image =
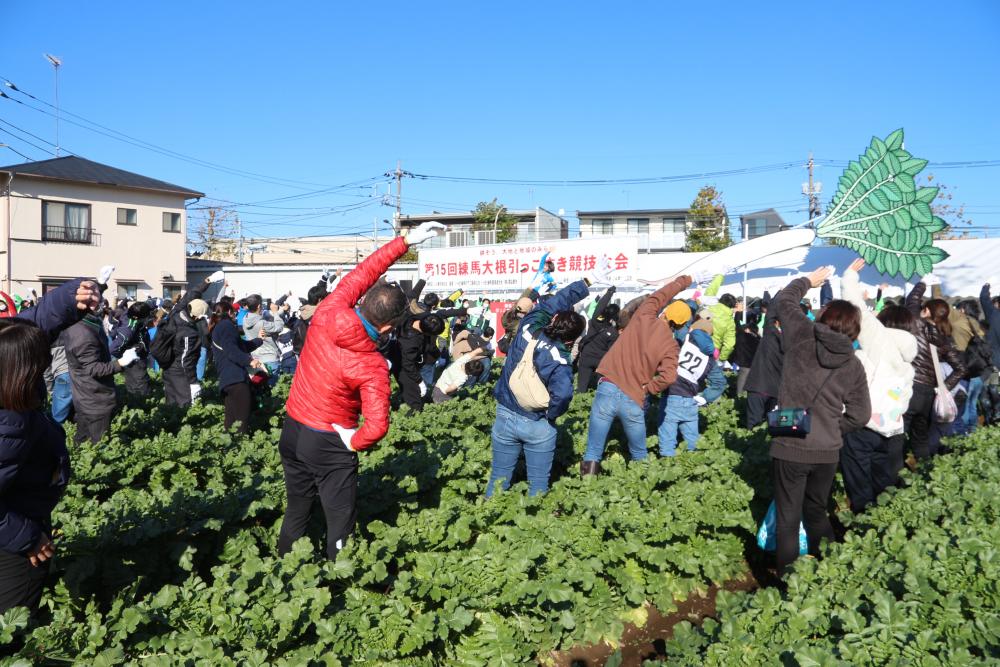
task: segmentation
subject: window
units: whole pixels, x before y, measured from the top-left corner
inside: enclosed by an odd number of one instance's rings
[[[600,219],[592,219],[592,232],[596,235],[609,235],[613,234],[613,219],[609,218],[604,218]]]
[[[627,234],[649,234],[649,218],[627,218]]]
[[[164,232],[181,233],[180,213],[163,212],[163,224],[162,228]]]
[[[61,286],[64,282],[42,281],[42,296],[46,295],[51,291],[56,289]]]
[[[117,224],[120,225],[137,226],[137,209],[121,208],[117,208]]]
[[[686,230],[686,222],[684,218],[663,218],[663,227],[664,233],[678,233],[683,234]]]
[[[183,286],[179,284],[164,284],[162,287],[162,299],[169,299],[173,300],[175,296],[183,290]]]
[[[42,241],[57,241],[75,243],[90,243],[92,238],[90,220],[90,205],[47,201],[43,201],[42,229]]]
[[[138,285],[135,283],[117,283],[117,295],[118,299],[127,299],[131,301],[137,299],[137,289]]]

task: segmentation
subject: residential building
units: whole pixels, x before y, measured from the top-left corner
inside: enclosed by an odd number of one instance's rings
[[[424,222],[437,221],[445,225],[447,229],[444,235],[421,244],[421,248],[451,247],[493,244],[495,238],[493,228],[473,230],[476,223],[473,212],[467,213],[437,213],[401,216],[399,220],[400,232],[402,234]],[[566,219],[540,207],[530,210],[504,210],[502,215],[516,217],[517,230],[516,237],[511,241],[520,243],[564,239],[569,238],[569,224]]]
[[[74,156],[69,156],[0,168],[0,218],[3,222],[0,251],[3,256],[0,273],[5,291],[27,296],[34,289],[39,294],[77,276],[95,277],[101,265],[116,265],[108,294],[128,297],[161,296],[176,292],[186,284],[186,201],[204,196],[200,192]]]
[[[191,255],[206,260],[215,260],[227,263],[257,265],[354,264],[368,256],[374,250],[395,238],[388,232],[372,240],[372,235],[326,236],[314,236],[294,238],[247,238],[240,244],[232,238],[216,245],[211,253]]]
[[[652,209],[593,211],[579,211],[580,235],[584,238],[598,236],[638,236],[640,253],[679,252],[684,250],[686,243],[686,235],[692,224],[687,207],[673,209]],[[729,227],[729,218],[725,208],[721,208],[719,228],[726,231]]]
[[[741,224],[741,236],[745,235],[747,239],[753,239],[789,228],[779,213],[773,208],[768,209],[740,216]]]

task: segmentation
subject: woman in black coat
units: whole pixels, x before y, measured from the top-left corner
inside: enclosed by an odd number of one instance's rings
[[[0,441],[0,613],[17,606],[25,606],[34,611],[38,607],[49,560],[53,554],[51,514],[70,478],[70,463],[63,428],[51,420],[42,409],[45,397],[43,375],[51,360],[50,344],[60,330],[77,322],[80,317],[99,306],[100,296],[95,283],[78,279],[65,284],[43,297],[36,307],[24,311],[16,318],[0,318]]]
[[[249,381],[249,369],[261,369],[261,362],[251,357],[250,353],[262,344],[262,340],[244,341],[241,337],[234,322],[235,312],[228,302],[221,302],[215,305],[210,326],[210,333],[213,350],[213,357],[219,379],[219,385],[224,397],[225,415],[224,425],[227,431],[235,423],[239,422],[238,432],[242,433],[246,432],[252,404],[252,399]]]

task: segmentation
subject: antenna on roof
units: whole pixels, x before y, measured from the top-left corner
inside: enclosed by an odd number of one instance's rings
[[[58,158],[60,154],[59,141],[59,95],[58,72],[62,62],[60,58],[47,53],[42,55],[53,65],[55,76],[55,122],[56,126],[55,139],[55,156]]]

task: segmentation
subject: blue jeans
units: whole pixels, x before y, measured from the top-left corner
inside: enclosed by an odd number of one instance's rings
[[[962,418],[968,433],[974,432],[978,425],[978,401],[984,387],[983,379],[980,377],[976,377],[969,380],[968,391],[968,396],[964,411]]]
[[[496,419],[492,431],[492,465],[485,497],[490,497],[494,494],[496,482],[502,480],[501,486],[505,491],[510,485],[510,480],[523,448],[525,458],[530,496],[547,491],[555,449],[557,430],[547,419],[532,420],[498,404],[496,410]]]
[[[207,349],[203,346],[200,350],[200,355],[196,365],[196,376],[199,382],[203,381],[207,363]]]
[[[464,387],[471,387],[477,384],[486,383],[490,377],[492,359],[489,357],[485,357],[480,360],[483,362],[484,371],[477,377],[469,376],[466,380]]]
[[[51,398],[51,412],[53,420],[60,424],[64,422],[68,419],[72,405],[72,394],[70,380],[70,374],[68,372],[55,376]]]
[[[616,417],[621,420],[628,442],[629,449],[632,460],[644,460],[647,456],[645,415],[646,405],[640,405],[630,398],[611,382],[604,381],[599,384],[593,402],[589,423],[587,444],[584,460],[597,462],[602,459],[609,431]]]
[[[686,443],[688,451],[694,451],[699,438],[698,423],[698,407],[693,398],[689,397],[669,395],[660,398],[658,413],[658,425],[659,452],[661,456],[674,456],[678,439],[678,430]]]
[[[423,382],[430,390],[435,385],[434,379],[436,367],[436,362],[422,365],[420,368],[420,375]]]

